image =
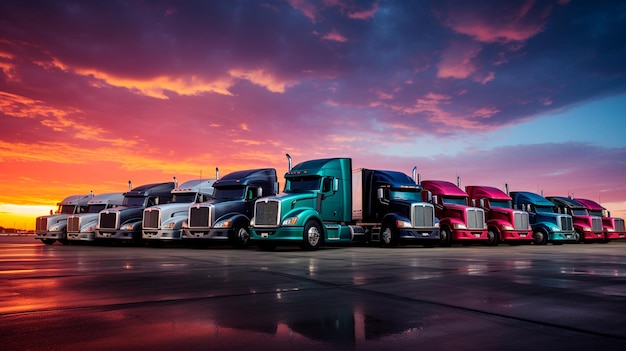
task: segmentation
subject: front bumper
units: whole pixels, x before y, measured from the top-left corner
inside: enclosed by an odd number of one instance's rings
[[[180,229],[155,229],[157,230],[150,229],[146,229],[142,231],[142,238],[148,240],[165,240],[170,241],[181,240],[181,236],[182,230]]]

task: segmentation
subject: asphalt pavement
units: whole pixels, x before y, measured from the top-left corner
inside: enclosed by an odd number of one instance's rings
[[[626,243],[549,245],[436,247],[406,246],[395,248],[382,248],[361,246],[327,247],[311,252],[294,247],[279,247],[276,251],[266,252],[251,248],[239,250],[224,246],[212,246],[208,248],[69,245],[45,245],[31,237],[0,236],[0,350],[310,350],[626,350]]]

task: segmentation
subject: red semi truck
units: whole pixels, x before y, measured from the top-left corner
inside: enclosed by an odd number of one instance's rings
[[[429,201],[434,205],[436,218],[439,218],[440,236],[440,243],[444,246],[448,246],[454,242],[462,242],[466,243],[477,242],[484,243],[488,241],[488,232],[485,217],[485,211],[481,208],[469,206],[467,193],[466,193],[456,185],[450,182],[438,180],[424,180],[419,183],[425,191],[423,193],[423,201]]]
[[[497,188],[488,186],[466,186],[465,190],[469,197],[469,204],[484,209],[487,221],[488,233],[488,245],[497,245],[502,242],[510,244],[527,243],[532,243],[533,239],[532,233],[532,229],[529,222],[529,213],[525,211],[514,209],[512,203],[512,198],[506,193]]]
[[[584,206],[588,211],[591,216],[598,216],[602,218],[602,221],[604,236],[603,242],[608,242],[611,240],[622,239],[626,238],[626,232],[624,218],[611,217],[610,212],[605,208],[596,202],[588,199],[579,198],[575,198],[575,200]]]

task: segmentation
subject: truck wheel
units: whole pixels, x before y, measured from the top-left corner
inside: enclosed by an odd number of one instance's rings
[[[380,237],[380,241],[381,247],[393,247],[397,246],[397,238],[395,233],[394,232],[394,228],[388,225],[386,225],[381,228]]]
[[[585,242],[584,238],[584,234],[578,231],[575,231],[575,243],[581,243]]]
[[[241,223],[237,223],[233,229],[231,240],[233,247],[238,248],[244,248],[248,246],[250,235],[246,226]]]
[[[533,232],[533,243],[537,245],[546,245],[548,240],[548,234],[544,231],[540,229]]]
[[[441,229],[440,227],[440,245],[443,246],[450,246],[451,244],[451,234],[450,230],[446,227],[442,227]]]
[[[302,248],[306,250],[314,250],[318,249],[322,241],[322,234],[323,232],[319,224],[313,220],[309,220],[304,227]]]
[[[45,245],[50,245],[54,244],[56,240],[54,239],[42,239],[42,243],[47,244]]]
[[[491,246],[497,246],[499,243],[499,235],[496,229],[492,228],[489,228],[488,231],[488,239],[486,243],[486,245]]]

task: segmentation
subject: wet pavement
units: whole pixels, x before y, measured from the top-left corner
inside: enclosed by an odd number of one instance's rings
[[[4,351],[21,350],[413,350],[420,348],[430,350],[626,350],[626,242],[566,245],[428,248],[411,246],[388,249],[369,247],[333,247],[309,253],[293,247],[280,247],[272,253],[254,249],[236,250],[222,245],[205,249],[174,247],[112,247],[81,245],[44,245],[30,237],[0,237],[0,349]]]

